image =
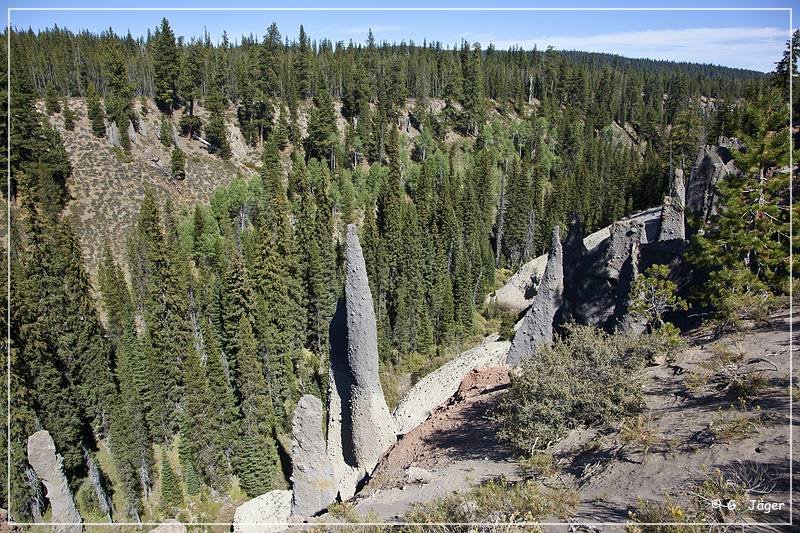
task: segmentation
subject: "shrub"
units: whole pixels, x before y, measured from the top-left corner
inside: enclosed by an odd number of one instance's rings
[[[456,493],[424,503],[414,505],[404,516],[404,521],[418,524],[441,523],[508,523],[531,522],[554,516],[564,519],[571,515],[577,507],[578,497],[572,490],[550,488],[532,481],[509,482],[501,478],[487,482],[464,492]],[[464,531],[475,531],[475,527],[464,527]],[[460,530],[448,526],[447,531]]]
[[[641,386],[633,375],[642,368],[645,354],[634,337],[623,335],[610,335],[590,326],[568,325],[566,338],[556,340],[552,346],[542,347],[524,361],[519,374],[513,377],[509,392],[504,396],[495,417],[500,423],[499,437],[520,452],[528,454],[564,436],[571,429],[612,421],[639,412],[643,403]]]

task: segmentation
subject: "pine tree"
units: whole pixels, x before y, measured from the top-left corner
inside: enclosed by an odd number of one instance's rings
[[[183,505],[184,501],[183,492],[180,486],[179,479],[172,467],[168,455],[166,446],[162,446],[161,457],[161,502],[162,510],[168,514],[172,514],[174,510]]]
[[[273,481],[278,469],[278,459],[274,441],[270,435],[273,418],[269,397],[265,392],[268,390],[262,366],[257,357],[257,345],[248,317],[242,316],[239,321],[238,342],[238,352],[239,362],[236,380],[240,394],[240,406],[242,415],[241,434],[237,456],[237,470],[242,489],[252,497],[267,492],[273,488]]]
[[[308,136],[306,140],[306,152],[309,158],[316,158],[320,160],[327,160],[331,169],[336,169],[335,151],[339,142],[336,124],[336,114],[328,86],[324,79],[320,76],[317,82],[317,90],[313,99],[314,106],[310,114],[308,124]]]
[[[159,28],[154,35],[152,43],[153,67],[153,80],[156,104],[163,113],[170,114],[177,105],[178,101],[177,84],[178,86],[179,65],[178,50],[174,35],[167,19],[163,17]]]
[[[67,131],[73,131],[75,126],[76,115],[69,105],[68,101],[65,99],[62,105],[63,111],[64,122],[64,126]]]
[[[188,495],[192,496],[198,494],[201,487],[201,483],[195,467],[195,462],[192,447],[189,442],[189,438],[186,432],[182,430],[179,440],[178,451],[181,468],[182,476],[186,485]]]
[[[58,98],[58,95],[55,88],[51,82],[48,86],[45,92],[45,109],[47,114],[50,115],[57,114],[61,112],[61,104]]]
[[[225,160],[229,159],[231,155],[230,145],[228,140],[224,114],[224,105],[221,96],[217,90],[213,89],[206,99],[206,109],[210,112],[210,117],[205,128],[205,134],[206,140],[209,144],[209,152],[216,155]]]
[[[178,180],[183,180],[186,176],[186,159],[182,150],[178,146],[174,146],[172,150],[171,157],[170,170],[172,178]]]
[[[167,116],[161,115],[159,134],[159,139],[162,145],[166,147],[172,147],[174,143],[173,138],[172,126]]]
[[[105,136],[105,117],[101,106],[99,97],[93,85],[89,85],[86,102],[87,106],[88,117],[90,121],[93,134],[98,137],[102,137]]]

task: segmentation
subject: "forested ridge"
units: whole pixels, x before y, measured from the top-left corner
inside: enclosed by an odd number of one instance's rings
[[[591,231],[634,211],[660,203],[675,167],[689,171],[700,146],[743,131],[762,136],[782,124],[775,114],[784,103],[783,78],[730,68],[632,59],[576,52],[483,49],[465,42],[455,46],[378,43],[372,36],[363,44],[312,41],[301,26],[298,39],[283,38],[274,23],[263,38],[247,37],[238,42],[176,38],[166,19],[145,38],[54,29],[38,33],[12,30],[10,101],[11,176],[4,177],[11,193],[11,297],[12,493],[1,496],[16,520],[29,519],[44,512],[42,488],[25,459],[25,439],[42,426],[51,432],[83,511],[116,520],[175,516],[189,499],[242,491],[250,497],[287,485],[285,437],[300,395],[327,396],[330,322],[342,293],[342,241],[346,223],[358,223],[378,322],[379,351],[384,372],[422,371],[464,338],[499,327],[500,317],[483,302],[508,272],[548,249],[552,227],[577,212]],[[237,127],[262,162],[250,175],[234,176],[205,203],[182,210],[146,191],[134,226],[123,236],[126,254],[115,256],[108,246],[92,287],[79,240],[63,210],[70,200],[70,162],[62,140],[76,114],[86,115],[97,138],[116,130],[121,153],[131,152],[128,123],[136,132],[142,112],[160,113],[162,143],[171,151],[170,179],[185,180],[185,155],[172,139],[173,124],[183,138],[200,140],[214,158],[231,159],[225,112],[233,109]],[[770,251],[768,273],[756,273],[779,292],[779,249]],[[783,150],[767,142],[753,168],[783,160]],[[103,451],[108,457],[99,480],[87,475]],[[713,233],[700,245],[708,262],[715,253]],[[86,107],[74,108],[65,97],[82,97]],[[48,118],[63,118],[63,134]],[[759,123],[755,105],[768,111]]]

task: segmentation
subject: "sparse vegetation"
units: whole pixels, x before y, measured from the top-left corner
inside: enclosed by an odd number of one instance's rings
[[[641,462],[645,462],[650,451],[653,447],[662,442],[663,437],[657,426],[652,418],[652,413],[648,412],[647,414],[641,413],[637,416],[624,419],[620,424],[619,431],[619,438],[623,445],[623,448],[627,447],[630,450],[634,450],[642,454],[642,458]]]
[[[624,335],[610,335],[590,326],[570,325],[564,338],[556,340],[552,346],[542,347],[524,361],[519,375],[512,378],[511,388],[502,401],[497,417],[501,425],[500,437],[524,455],[546,447],[549,443],[562,437],[571,429],[591,425],[609,423],[622,417],[635,414],[642,408],[642,386],[634,377],[643,366],[644,356],[635,339]],[[585,368],[592,368],[593,372],[586,372]]]
[[[415,506],[405,514],[404,521],[416,524],[408,527],[413,531],[420,530],[427,530],[431,527],[422,525],[428,523],[477,523],[486,524],[485,528],[489,530],[491,524],[535,522],[545,517],[557,517],[564,520],[573,513],[578,503],[577,495],[572,490],[551,488],[533,481],[511,482],[502,478],[484,483],[465,492],[454,494]],[[474,531],[476,526],[447,526],[448,531]]]

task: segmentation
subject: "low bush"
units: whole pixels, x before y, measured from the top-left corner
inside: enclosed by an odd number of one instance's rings
[[[636,375],[650,354],[636,337],[624,335],[610,335],[590,326],[568,325],[566,337],[557,340],[550,346],[542,347],[522,362],[519,374],[513,376],[509,392],[504,396],[495,415],[500,425],[499,437],[523,455],[528,455],[565,436],[569,430],[596,424],[606,424],[627,416],[634,416],[643,406],[642,387]]]
[[[576,493],[567,489],[554,489],[532,481],[512,482],[499,478],[482,484],[467,491],[453,494],[421,504],[414,505],[404,516],[404,522],[416,524],[419,529],[429,531],[430,527],[421,524],[474,524],[470,526],[463,526],[464,531],[476,531],[481,529],[477,524],[486,524],[485,529],[490,529],[492,524],[506,524],[535,522],[547,517],[567,518],[576,510],[578,501]],[[460,531],[458,527],[450,525],[444,526],[447,531]]]

